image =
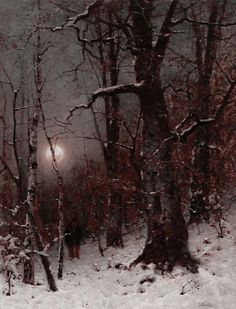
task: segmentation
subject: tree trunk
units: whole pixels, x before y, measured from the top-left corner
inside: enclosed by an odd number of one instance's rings
[[[143,155],[144,161],[143,178],[144,188],[146,192],[146,198],[150,221],[148,228],[148,237],[147,242],[142,254],[138,258],[136,262],[154,263],[162,268],[167,264],[170,271],[177,262],[189,268],[194,272],[196,269],[188,251],[188,233],[181,209],[181,205],[180,194],[176,184],[174,172],[174,167],[172,163],[172,145],[167,143],[163,144],[163,141],[170,136],[170,132],[168,124],[168,113],[166,109],[163,93],[159,86],[155,84],[154,89],[150,88],[143,93],[140,98],[143,114]],[[153,154],[158,148],[159,150],[155,156]]]
[[[64,199],[63,178],[62,174],[60,171],[59,165],[56,158],[55,150],[56,144],[54,147],[52,140],[49,135],[46,126],[46,120],[41,100],[39,101],[44,133],[50,149],[52,157],[52,164],[55,174],[56,172],[59,194],[57,204],[57,209],[59,218],[58,233],[58,279],[62,279],[63,277],[64,259],[64,228],[65,230],[64,221],[64,214],[63,210],[64,206]]]
[[[117,115],[119,108],[119,99],[117,96],[113,96],[111,99],[110,111],[109,112],[107,127],[107,136],[108,144],[106,150],[105,157],[109,181],[111,185],[110,194],[108,204],[108,217],[107,240],[107,246],[119,247],[123,247],[122,232],[123,217],[122,202],[122,195],[117,187],[119,178],[118,179],[119,174],[118,151],[116,143],[119,141],[119,121]],[[116,82],[114,85],[118,83]]]
[[[42,241],[41,236],[38,230],[36,221],[34,217],[33,210],[35,205],[36,193],[37,162],[37,138],[38,140],[37,132],[39,119],[41,99],[41,94],[39,91],[35,108],[32,125],[30,136],[29,147],[29,156],[30,160],[29,165],[29,178],[28,185],[27,198],[24,204],[26,211],[28,224],[29,228],[28,231],[27,240],[29,244],[29,249],[33,250],[35,242],[36,247],[39,252],[46,274],[48,281],[49,286],[51,291],[57,291],[56,283],[52,274],[48,257],[45,255]],[[34,276],[34,263],[33,259],[32,254],[28,254],[29,259],[26,260],[24,266],[24,273],[23,282],[31,284],[34,284],[35,281]],[[40,75],[37,75],[39,79],[41,74],[37,73]]]
[[[59,234],[59,245],[58,264],[58,279],[62,279],[63,277],[64,259],[64,228],[65,230],[64,223],[63,204],[63,199],[64,201],[63,194],[63,188],[62,179],[59,179],[60,188],[60,192],[58,200],[58,204],[59,222],[58,232]]]
[[[122,204],[122,195],[117,189],[117,185],[119,172],[118,151],[118,146],[116,145],[119,141],[120,126],[118,116],[120,104],[120,100],[118,96],[114,95],[110,99],[105,97],[105,107],[106,129],[107,146],[102,145],[103,152],[107,171],[108,180],[110,184],[110,189],[108,201],[107,239],[107,246],[119,247],[123,247],[122,232],[123,217]],[[103,68],[102,75],[102,86],[107,88],[108,80],[106,69],[106,62],[105,58],[108,58],[110,67],[109,70],[109,78],[111,86],[114,86],[118,84],[119,71],[118,66],[119,42],[110,41],[108,49],[108,55],[105,55],[106,49],[102,42],[102,31],[100,21],[98,21],[97,34],[101,39],[99,46],[100,63]],[[119,34],[115,33],[115,27],[113,26],[114,20],[112,13],[108,13],[109,22],[108,31],[109,37],[114,37],[116,34],[118,37],[117,41],[119,41]]]
[[[50,290],[53,291],[57,291],[57,286],[50,268],[50,263],[48,257],[45,253],[41,236],[37,226],[33,211],[35,206],[36,198],[37,174],[37,170],[38,166],[37,161],[38,139],[38,129],[40,114],[42,103],[42,67],[41,40],[40,29],[37,34],[37,46],[35,64],[36,64],[35,81],[36,91],[37,95],[36,102],[34,102],[34,111],[30,133],[29,142],[29,176],[27,194],[27,198],[24,204],[25,207],[29,225],[29,233],[28,238],[30,245],[34,245],[33,240],[39,253],[47,278]],[[32,263],[34,261],[30,258],[31,264],[26,260],[24,276],[23,281],[30,284],[27,279],[33,280],[32,279],[29,273],[34,274],[34,267]],[[41,7],[40,0],[38,0],[39,20],[38,22],[41,26]]]
[[[136,260],[134,264],[141,262],[150,263],[154,263],[159,267],[163,269],[166,264],[170,270],[176,263],[180,263],[191,269],[193,272],[197,270],[190,256],[188,249],[188,233],[181,209],[180,194],[176,185],[174,172],[174,168],[172,162],[172,146],[169,142],[164,142],[170,135],[170,131],[168,121],[168,113],[164,96],[161,86],[160,72],[162,64],[171,33],[172,20],[178,1],[172,1],[170,5],[161,29],[158,41],[154,48],[152,44],[152,28],[150,14],[152,5],[142,0],[130,0],[133,20],[133,26],[135,37],[136,50],[135,54],[136,58],[135,68],[136,78],[137,82],[145,81],[145,85],[139,94],[139,96],[143,118],[143,157],[144,161],[143,172],[143,183],[146,194],[147,207],[149,212],[150,222],[148,228],[148,238],[144,249],[142,253]]]
[[[49,287],[51,291],[58,291],[55,280],[50,267],[50,263],[47,255],[45,254],[44,249],[43,243],[41,237],[41,236],[37,227],[37,223],[36,223],[32,209],[32,203],[31,205],[32,200],[27,200],[24,204],[29,220],[33,234],[36,247],[40,255],[41,260],[45,271]]]
[[[192,161],[192,168],[191,189],[190,212],[190,219],[189,223],[198,222],[202,219],[209,220],[209,212],[208,202],[210,186],[209,171],[209,161],[210,157],[209,148],[209,143],[210,137],[209,126],[204,126],[206,127],[197,128],[195,135],[193,154]],[[200,118],[205,119],[209,118],[209,97],[206,93],[202,93],[202,89],[206,89],[204,84],[199,92],[203,95],[199,100],[201,108],[199,109]]]
[[[221,22],[224,15],[225,7],[226,3],[223,4],[221,15],[219,13],[220,4],[218,0],[216,1],[210,1],[210,6],[209,23],[207,26],[207,32],[206,47],[203,47],[204,38],[200,28],[197,24],[192,25],[196,38],[196,56],[198,71],[198,94],[197,99],[199,108],[197,110],[198,117],[206,120],[209,116],[209,110],[211,99],[211,80],[216,57],[217,48],[219,37],[219,28],[216,24],[217,22]],[[209,203],[210,181],[209,169],[210,161],[209,143],[210,139],[210,135],[209,126],[197,128],[195,136],[192,163],[192,169],[193,173],[191,181],[190,222],[188,223],[198,222],[202,219],[209,220]],[[196,18],[194,10],[192,13],[194,18]]]
[[[118,247],[123,247],[122,230],[123,218],[122,201],[122,197],[120,193],[115,191],[113,188],[109,198],[108,205],[109,216],[108,220],[107,239],[107,246]]]

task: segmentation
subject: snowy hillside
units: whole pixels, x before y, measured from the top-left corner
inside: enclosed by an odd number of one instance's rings
[[[19,281],[14,281],[13,296],[4,295],[6,284],[4,276],[0,273],[0,286],[1,290],[0,309],[17,309],[78,309],[82,308],[99,309],[173,309],[189,308],[194,309],[200,308],[229,309],[235,308],[236,300],[236,211],[232,211],[225,224],[225,235],[223,239],[217,238],[217,234],[215,229],[206,225],[202,225],[190,231],[190,243],[191,251],[201,262],[198,274],[190,274],[184,269],[179,267],[175,268],[173,273],[167,273],[163,275],[159,272],[155,272],[155,268],[151,264],[146,270],[139,265],[131,270],[126,270],[119,267],[119,263],[127,264],[135,258],[141,249],[145,239],[142,233],[134,235],[128,235],[125,240],[125,249],[110,249],[105,252],[105,257],[100,256],[96,243],[88,243],[82,246],[80,259],[71,261],[66,259],[64,280],[58,283],[60,291],[55,293],[49,292],[44,277],[43,270],[41,269],[42,278],[38,278],[39,285],[33,287],[24,285]]]

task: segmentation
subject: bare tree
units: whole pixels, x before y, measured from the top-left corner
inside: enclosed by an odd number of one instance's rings
[[[217,48],[220,43],[220,28],[218,24],[221,24],[226,10],[227,1],[223,1],[222,6],[220,1],[209,1],[210,10],[208,24],[203,26],[193,22],[193,28],[196,39],[196,46],[195,50],[198,76],[197,89],[197,96],[198,106],[196,107],[199,118],[203,118],[207,119],[210,115],[210,105],[212,101],[212,88],[213,70],[217,60]],[[191,184],[191,195],[190,218],[190,222],[199,221],[203,217],[208,220],[209,216],[209,195],[210,189],[209,168],[210,152],[209,148],[210,136],[210,131],[208,126],[196,128],[196,129],[192,162],[193,174]],[[192,7],[193,20],[197,21],[196,10]],[[206,32],[204,28],[208,30]],[[204,38],[206,34],[206,40]]]
[[[57,202],[57,208],[59,217],[58,236],[59,249],[58,266],[58,279],[62,279],[63,277],[64,252],[64,216],[63,212],[64,202],[64,200],[63,177],[58,164],[55,152],[56,143],[54,146],[52,138],[49,136],[48,131],[46,125],[46,120],[45,115],[41,102],[40,103],[40,108],[43,125],[43,128],[45,136],[49,145],[50,150],[52,158],[52,165],[57,177],[58,188],[59,192]]]
[[[126,93],[132,93],[137,95],[140,101],[143,120],[143,183],[146,193],[146,201],[150,214],[150,220],[148,240],[143,252],[135,262],[153,262],[159,265],[163,265],[168,262],[170,268],[179,261],[196,272],[196,269],[188,251],[188,232],[185,224],[180,205],[180,197],[176,185],[174,171],[172,161],[172,147],[171,143],[162,143],[172,135],[168,123],[168,113],[161,81],[161,70],[163,62],[165,58],[167,47],[172,34],[172,28],[176,24],[173,20],[179,1],[171,1],[158,35],[157,41],[155,42],[153,30],[152,17],[154,2],[152,1],[147,2],[142,0],[130,0],[128,10],[128,17],[119,21],[119,26],[122,30],[127,40],[127,46],[135,59],[134,70],[136,77],[136,83],[122,84],[100,89],[95,92],[87,105],[82,105],[74,107],[70,112],[70,118],[76,110],[82,108],[89,108],[98,97],[105,96],[112,97],[119,94]],[[96,1],[87,7],[86,11],[72,18],[61,27],[56,27],[54,31],[66,28],[75,28],[79,31],[77,24],[81,19],[88,18],[94,8],[95,2],[97,6],[103,5],[103,1]],[[130,28],[130,17],[132,21],[132,31]],[[162,146],[159,152],[154,152]],[[111,3],[114,5],[115,1]]]
[[[41,38],[40,29],[37,34],[37,39],[35,61],[35,66],[36,68],[35,73],[36,99],[34,103],[34,110],[31,129],[30,131],[29,148],[29,177],[27,194],[27,198],[24,204],[28,218],[29,230],[33,232],[29,237],[30,246],[31,244],[32,236],[34,236],[34,240],[38,250],[41,254],[40,255],[41,260],[44,267],[50,289],[53,291],[57,291],[57,287],[51,270],[49,261],[48,256],[44,254],[44,249],[42,240],[39,232],[37,226],[33,212],[35,206],[36,198],[37,174],[37,168],[38,166],[37,161],[38,139],[38,128],[41,110],[42,102],[42,73],[41,69],[42,61]],[[27,262],[26,260],[27,265],[25,265],[24,276],[23,280],[27,283],[33,283],[34,279],[34,269],[33,260],[31,256]],[[37,4],[39,13],[39,19],[38,23],[41,24],[41,5],[40,0],[38,0]]]
[[[118,115],[120,106],[120,101],[119,96],[115,95],[110,98],[104,96],[105,107],[106,141],[102,141],[101,143],[108,176],[108,181],[111,185],[111,189],[108,198],[107,241],[107,246],[123,247],[122,232],[122,196],[120,192],[115,189],[114,185],[113,185],[119,175],[118,148],[117,144],[119,141],[120,124]],[[102,69],[101,75],[102,77],[102,87],[115,86],[118,84],[119,72],[119,66],[118,61],[120,50],[120,34],[114,26],[113,28],[114,17],[111,12],[106,12],[105,14],[101,14],[98,7],[98,17],[96,29],[99,59],[100,65]],[[104,40],[103,26],[100,20],[101,16],[108,19],[109,24],[105,26],[104,32],[107,33],[109,40]],[[95,124],[96,132],[101,140],[101,135],[98,124]]]

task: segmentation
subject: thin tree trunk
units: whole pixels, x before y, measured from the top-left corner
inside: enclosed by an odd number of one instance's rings
[[[49,135],[47,131],[46,124],[46,120],[42,105],[40,103],[41,117],[42,115],[43,128],[45,136],[49,145],[52,157],[52,165],[57,177],[57,179],[59,194],[57,204],[57,208],[59,217],[58,234],[58,279],[62,279],[63,278],[64,256],[64,232],[65,228],[64,221],[64,215],[63,211],[64,205],[64,198],[63,179],[56,157],[55,150],[56,144],[54,147],[52,140]]]
[[[37,161],[38,139],[38,129],[40,114],[40,109],[42,105],[42,74],[41,67],[42,63],[41,44],[41,40],[40,31],[38,31],[37,42],[36,64],[35,83],[37,95],[36,101],[34,105],[34,113],[32,122],[32,126],[30,131],[29,150],[29,177],[27,194],[27,198],[24,204],[26,211],[29,224],[29,236],[30,246],[34,240],[34,242],[38,251],[39,251],[41,260],[44,267],[50,290],[53,291],[57,291],[56,283],[50,268],[50,263],[48,257],[44,253],[44,249],[42,239],[38,229],[36,221],[34,215],[33,210],[35,206],[36,198],[36,193],[37,167],[38,169]],[[26,261],[24,276],[23,280],[24,282],[29,280],[31,281],[26,283],[34,282],[34,278],[28,274],[34,274],[34,268],[33,261],[29,255],[30,260]],[[40,12],[41,12],[40,0],[38,0],[39,20],[39,24],[41,24],[40,20],[41,16]]]
[[[33,193],[29,193],[29,198],[24,204],[29,220],[32,232],[33,232],[34,240],[42,262],[46,275],[49,287],[51,291],[58,291],[54,277],[52,273],[49,260],[47,255],[45,254],[42,239],[37,227],[37,223],[36,223],[32,209],[32,202],[35,202],[35,192],[31,192]],[[29,188],[34,188],[34,187],[29,184]],[[34,199],[32,201],[31,197],[32,198]],[[33,184],[32,181],[31,184]]]
[[[106,132],[107,146],[102,145],[103,153],[106,166],[108,179],[110,184],[110,190],[108,200],[107,237],[107,246],[119,247],[123,247],[122,232],[123,219],[122,200],[122,194],[117,190],[116,186],[119,174],[118,151],[117,144],[119,140],[119,136],[120,126],[118,117],[120,101],[118,96],[114,95],[111,99],[105,97],[105,106],[106,128]],[[110,82],[111,86],[117,86],[119,74],[118,63],[117,63],[119,52],[119,43],[112,40],[109,44],[108,58],[110,66],[109,75],[110,73]],[[101,38],[101,42],[98,47],[99,49],[100,63],[103,68],[102,75],[102,83],[103,87],[107,87],[108,81],[106,69],[105,51],[105,47],[102,43],[102,33],[101,24],[98,24],[97,31],[98,36]],[[113,17],[110,12],[109,17],[110,22],[108,28],[109,37],[114,37]]]
[[[211,81],[216,58],[217,47],[219,38],[219,28],[216,24],[217,22],[221,22],[223,17],[227,1],[224,1],[221,14],[220,13],[220,4],[218,0],[216,1],[211,1],[210,4],[211,8],[209,18],[209,25],[207,25],[207,32],[206,47],[203,46],[204,38],[200,26],[194,24],[193,27],[196,38],[196,55],[198,70],[198,96],[197,98],[199,107],[197,111],[200,118],[205,119],[209,118],[209,111],[211,99]],[[210,135],[210,131],[208,126],[197,128],[195,136],[192,163],[192,169],[193,173],[191,181],[190,222],[188,223],[198,222],[202,219],[209,220],[209,204],[210,182],[209,172],[210,166],[210,153],[209,149]],[[195,13],[193,10],[191,15],[196,19]]]
[[[60,188],[60,192],[58,200],[58,204],[59,222],[58,232],[59,234],[59,243],[58,266],[58,279],[62,279],[63,278],[64,260],[64,228],[65,230],[64,224],[63,203],[64,198],[63,191],[63,187],[62,189],[63,184],[61,182]]]
[[[123,218],[122,199],[122,195],[116,187],[119,178],[118,150],[116,144],[119,140],[119,122],[117,118],[117,114],[119,110],[119,99],[116,95],[111,98],[111,108],[109,122],[107,129],[107,136],[108,144],[106,150],[106,162],[108,175],[111,186],[108,207],[109,216],[108,220],[107,237],[107,246],[119,247],[123,247],[122,232]],[[112,82],[112,86],[116,85],[117,81],[113,83]]]

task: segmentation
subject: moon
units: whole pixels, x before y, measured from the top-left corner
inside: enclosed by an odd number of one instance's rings
[[[63,148],[57,145],[55,147],[54,145],[55,158],[58,163],[61,162],[64,157],[64,152]],[[53,159],[50,147],[48,147],[45,154],[48,161],[52,161]]]

